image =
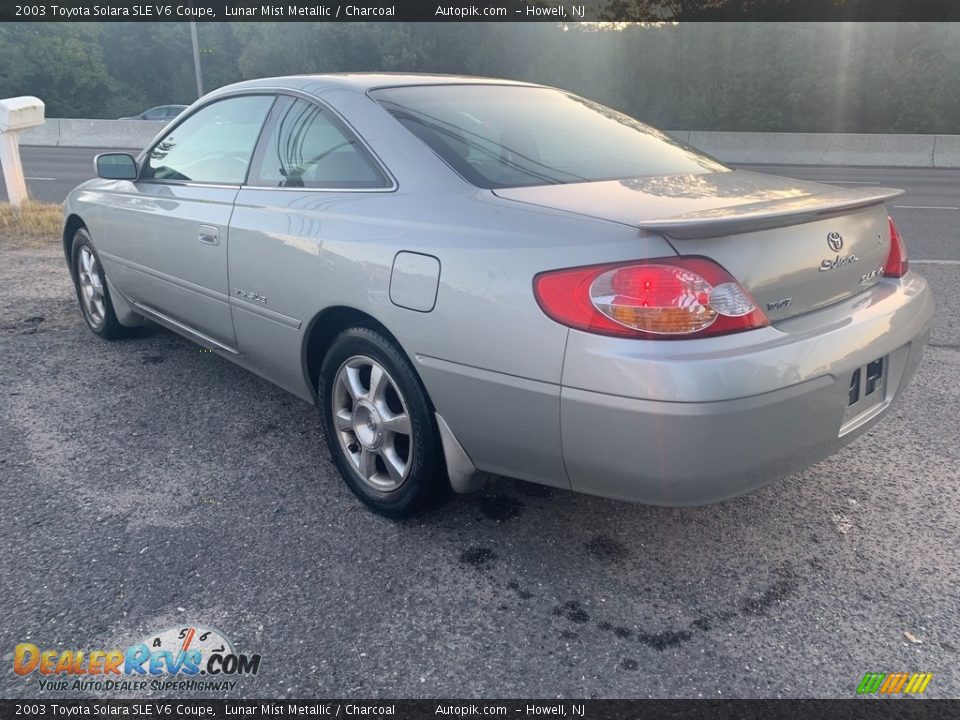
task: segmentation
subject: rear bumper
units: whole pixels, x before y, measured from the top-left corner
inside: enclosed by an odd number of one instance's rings
[[[756,331],[695,341],[642,342],[571,332],[567,346],[560,400],[563,458],[573,490],[654,505],[699,505],[742,494],[807,466],[850,442],[884,415],[914,375],[928,341],[933,317],[933,298],[924,278],[911,272],[901,280],[885,280],[864,294],[811,314]],[[879,406],[855,421],[843,421],[850,379],[855,370],[881,357],[887,358],[885,394]]]

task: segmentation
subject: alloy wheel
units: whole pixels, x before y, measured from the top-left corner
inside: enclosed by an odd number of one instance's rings
[[[84,309],[91,324],[98,328],[104,325],[106,313],[104,289],[97,258],[89,247],[85,245],[79,249],[77,270],[80,289],[80,295]]]
[[[380,492],[391,492],[400,487],[408,477],[413,463],[413,432],[406,402],[392,377],[379,362],[368,356],[356,355],[346,360],[339,369],[333,382],[333,422],[341,449],[363,481]]]

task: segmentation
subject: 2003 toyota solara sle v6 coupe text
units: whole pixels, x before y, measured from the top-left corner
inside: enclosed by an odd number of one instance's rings
[[[854,439],[887,411],[914,375],[931,332],[933,301],[925,279],[908,268],[906,249],[883,204],[901,191],[876,187],[847,189],[731,169],[629,116],[561,90],[518,82],[446,76],[356,74],[285,77],[242,82],[210,93],[185,111],[137,158],[114,152],[97,157],[98,177],[74,189],[65,203],[64,249],[84,316],[93,332],[110,340],[148,319],[195,341],[320,407],[325,441],[344,480],[364,503],[390,517],[408,516],[450,491],[473,491],[492,473],[601,496],[662,505],[702,504],[733,497],[805,467]]]

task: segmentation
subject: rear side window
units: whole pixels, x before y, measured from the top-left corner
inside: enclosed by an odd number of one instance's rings
[[[392,115],[471,183],[487,189],[619,179],[656,175],[686,175],[727,171],[723,165],[624,114],[571,94],[547,88],[477,84],[417,86],[378,89],[371,93]]]
[[[147,155],[141,177],[159,180],[188,181],[221,184],[240,184],[244,182],[261,128],[274,100],[272,96],[260,95],[228,98],[203,107],[171,130]]]
[[[250,185],[290,188],[352,189],[382,188],[389,186],[388,182],[354,136],[318,105],[298,98],[283,98],[279,102],[257,153],[249,180]]]

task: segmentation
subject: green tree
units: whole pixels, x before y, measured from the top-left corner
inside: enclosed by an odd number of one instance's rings
[[[113,95],[116,86],[107,72],[101,41],[101,26],[96,24],[76,23],[28,23],[0,25],[0,97],[23,95],[35,95],[45,102],[47,115],[51,117],[98,117],[103,103]]]

